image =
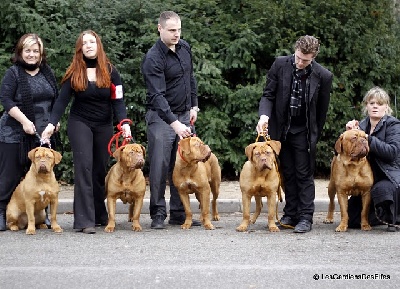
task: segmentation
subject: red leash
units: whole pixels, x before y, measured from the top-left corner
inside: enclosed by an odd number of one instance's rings
[[[123,140],[120,146],[119,144],[119,139],[123,132],[122,129],[122,125],[124,122],[127,123],[132,124],[132,121],[129,119],[124,119],[120,121],[120,123],[116,126],[118,130],[119,131],[115,134],[113,136],[110,140],[108,146],[108,151],[111,156],[113,155],[113,152],[111,150],[112,143],[115,142],[115,150],[116,150],[121,146],[123,146],[130,142],[132,140],[132,136],[123,139]]]

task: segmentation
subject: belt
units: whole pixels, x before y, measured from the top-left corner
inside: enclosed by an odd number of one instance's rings
[[[186,111],[172,111],[172,113],[179,116],[180,115],[187,113],[189,110],[184,110]],[[157,110],[151,109],[149,110],[153,111],[155,111]]]

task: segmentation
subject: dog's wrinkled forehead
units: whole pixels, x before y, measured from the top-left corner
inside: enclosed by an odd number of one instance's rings
[[[41,147],[37,148],[37,149],[35,153],[35,157],[54,157],[52,151],[48,148]]]
[[[254,151],[256,151],[260,153],[265,153],[273,151],[271,147],[268,143],[262,143],[264,144],[260,144],[256,146],[255,145]]]
[[[190,141],[192,145],[196,145],[200,146],[198,145],[202,145],[205,143],[202,141],[197,137],[192,137],[191,136]]]
[[[134,144],[130,144],[132,145],[126,145],[126,147],[122,150],[125,152],[135,152],[142,153],[142,149],[140,145]]]
[[[356,129],[352,129],[354,130],[349,130],[343,133],[343,139],[350,140],[350,141],[353,140],[353,141],[359,138],[366,138],[366,133],[364,131]]]

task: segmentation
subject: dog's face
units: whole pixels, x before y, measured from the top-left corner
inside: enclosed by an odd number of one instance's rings
[[[208,145],[204,144],[198,137],[188,137],[190,138],[185,138],[180,140],[178,144],[180,151],[181,156],[187,161],[190,162],[200,162],[198,161],[204,162],[208,160],[211,154],[211,150]]]
[[[348,130],[341,134],[341,135],[335,144],[335,149],[338,154],[343,154],[350,157],[353,160],[358,160],[364,157],[366,157],[369,151],[369,147],[366,133],[364,131],[356,129],[351,129],[353,130]]]
[[[119,162],[130,170],[141,169],[143,168],[145,160],[145,149],[142,145],[138,144],[128,144],[126,145],[121,147],[116,150],[113,154],[113,155],[117,160]]]
[[[259,171],[266,169],[272,169],[276,160],[275,155],[279,154],[281,147],[281,143],[278,141],[271,140],[266,142],[256,142],[251,144],[246,147],[245,152],[248,160],[252,162]]]
[[[37,147],[28,152],[28,156],[32,163],[31,166],[31,170],[32,168],[38,173],[48,173],[52,171],[55,164],[58,164],[61,160],[62,157],[60,153],[49,148],[43,147]]]

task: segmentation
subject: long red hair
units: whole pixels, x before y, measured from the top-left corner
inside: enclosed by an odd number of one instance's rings
[[[88,83],[87,74],[86,70],[87,68],[86,64],[83,58],[83,53],[82,49],[83,45],[83,36],[86,34],[91,34],[96,38],[97,48],[96,80],[96,86],[100,88],[106,88],[111,86],[111,79],[110,75],[111,67],[111,63],[105,53],[101,40],[100,36],[91,30],[86,30],[81,33],[78,38],[76,42],[75,49],[75,53],[73,57],[72,61],[65,74],[61,82],[64,83],[67,79],[71,77],[71,87],[76,91],[84,91],[87,87]]]

